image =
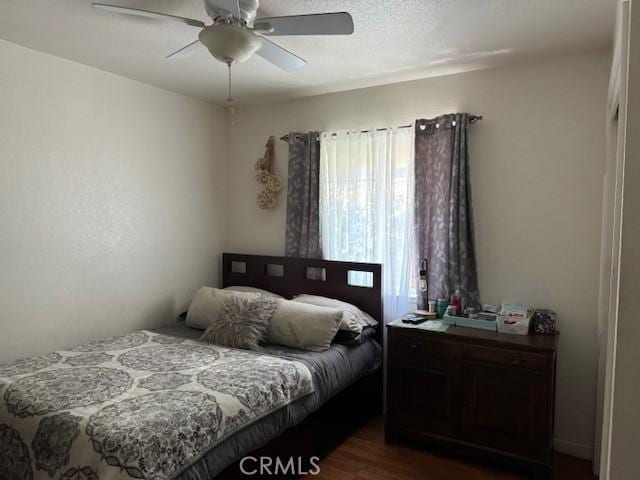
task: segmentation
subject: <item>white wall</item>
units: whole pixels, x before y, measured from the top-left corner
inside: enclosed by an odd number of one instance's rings
[[[557,449],[590,458],[593,444],[597,357],[597,305],[602,187],[605,152],[604,124],[610,52],[602,51],[535,61],[526,64],[281,102],[237,108],[228,132],[228,251],[281,255],[284,251],[286,193],[281,194],[279,207],[273,212],[259,210],[254,200],[259,190],[253,176],[253,164],[262,155],[268,135],[280,136],[289,131],[345,129],[407,124],[418,117],[432,117],[446,112],[465,111],[483,115],[485,119],[472,127],[471,140],[472,181],[481,295],[484,302],[498,302],[504,298],[514,298],[529,305],[557,310],[561,330],[558,368],[556,432]],[[283,142],[276,142],[276,171],[286,178],[287,148]]]
[[[218,280],[218,261],[224,238],[226,192],[225,179],[226,117],[220,108],[0,40],[0,361],[40,353],[105,336],[171,322],[188,303],[195,288]]]

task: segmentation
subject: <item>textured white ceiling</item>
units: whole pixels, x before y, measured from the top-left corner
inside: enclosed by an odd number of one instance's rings
[[[603,47],[611,43],[616,0],[262,0],[258,16],[268,16],[348,10],[354,18],[355,34],[351,36],[325,37],[271,37],[286,48],[307,59],[309,64],[299,72],[286,74],[257,56],[234,68],[234,97],[241,103],[315,94],[489,67],[537,55],[572,52]],[[90,7],[90,0],[0,0],[0,38],[184,94],[221,103],[226,99],[226,67],[211,57],[204,47],[191,59],[165,61],[168,53],[196,39],[199,30],[183,25],[98,11]],[[209,23],[201,0],[112,0],[112,3],[200,19]]]

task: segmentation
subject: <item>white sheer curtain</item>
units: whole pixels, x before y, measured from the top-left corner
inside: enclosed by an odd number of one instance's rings
[[[412,272],[415,267],[413,234],[414,128],[402,128],[365,132],[356,131],[329,133],[322,133],[320,139],[320,212],[321,234],[324,258],[335,260],[383,263],[383,288],[385,321],[389,321],[407,312],[415,302],[412,285]],[[352,278],[359,284],[365,279]]]

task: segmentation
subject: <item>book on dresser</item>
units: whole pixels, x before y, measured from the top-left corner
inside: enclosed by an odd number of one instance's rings
[[[495,460],[527,469],[537,478],[548,478],[551,467],[553,433],[556,358],[558,335],[517,335],[453,326],[442,332],[409,327],[400,327],[390,323],[388,327],[386,440],[391,442],[402,436],[430,444],[447,447],[464,454]]]

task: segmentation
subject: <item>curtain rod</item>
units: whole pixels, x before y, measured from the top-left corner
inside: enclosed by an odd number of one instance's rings
[[[478,121],[483,119],[483,115],[469,115],[469,123],[474,124]],[[361,130],[360,133],[368,133],[372,131],[384,131],[389,130],[386,128],[380,128],[373,130]],[[396,128],[400,129],[411,128],[415,125],[411,124],[406,125],[402,125]],[[290,135],[286,134],[279,139],[286,142],[290,141],[289,140],[289,136]]]

